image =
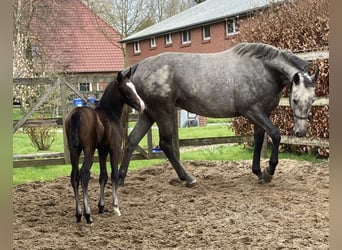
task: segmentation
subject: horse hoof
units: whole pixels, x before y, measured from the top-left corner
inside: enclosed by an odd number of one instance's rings
[[[87,224],[92,224],[93,222],[92,218],[91,218],[90,214],[85,214],[84,216],[86,219]]]
[[[103,214],[104,212],[104,206],[99,206],[99,214]]]
[[[196,185],[197,184],[197,180],[195,179],[190,178],[192,179],[186,181],[186,187],[192,187]]]
[[[119,178],[118,182],[118,186],[124,186],[124,179],[120,178]]]
[[[258,184],[262,184],[261,185],[265,183],[264,180],[264,179],[262,175],[258,177]]]
[[[114,207],[113,209],[114,213],[118,216],[121,216],[121,213],[118,207]]]
[[[267,168],[265,168],[263,172],[263,179],[265,183],[267,183],[271,182],[271,181],[273,177],[273,175],[270,175],[268,172]]]
[[[76,216],[76,222],[79,223],[81,222],[81,216]]]

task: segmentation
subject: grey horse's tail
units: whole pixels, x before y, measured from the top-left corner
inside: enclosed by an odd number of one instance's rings
[[[70,119],[70,139],[71,139],[69,143],[71,148],[75,148],[79,146],[79,136],[80,118],[80,113],[79,111],[75,111],[77,112],[73,113]]]

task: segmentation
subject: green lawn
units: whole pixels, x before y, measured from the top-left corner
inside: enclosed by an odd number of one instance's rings
[[[192,138],[211,137],[215,137],[235,135],[228,125],[221,125],[201,127],[179,128],[179,138],[182,139]],[[24,134],[21,129],[14,134],[13,139],[13,154],[26,154],[33,153],[38,152],[32,145],[28,135]],[[63,135],[61,129],[57,129],[56,137],[51,147],[48,151],[40,151],[43,152],[64,152],[63,147]],[[158,129],[153,125],[152,134],[152,142],[154,146],[159,144],[159,136]],[[147,147],[147,137],[145,136],[142,140],[139,145],[143,147]]]

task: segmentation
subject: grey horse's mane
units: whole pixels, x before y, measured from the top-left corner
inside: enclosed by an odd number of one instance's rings
[[[281,50],[273,46],[267,44],[259,43],[241,43],[239,44],[238,44],[232,48],[233,52],[239,55],[243,56],[245,55],[258,58],[262,60],[271,60],[281,56],[282,58],[286,60],[292,65],[302,71],[308,71],[309,65],[309,63],[295,55],[291,52],[285,50]]]

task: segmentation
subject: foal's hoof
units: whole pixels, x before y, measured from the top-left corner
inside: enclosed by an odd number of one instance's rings
[[[114,207],[113,209],[114,213],[118,216],[121,216],[121,213],[118,207]]]
[[[104,206],[98,206],[99,212],[99,214],[103,214],[104,212]]]
[[[76,215],[76,221],[77,223],[81,222],[81,215]]]
[[[87,224],[92,224],[93,223],[93,219],[91,218],[90,214],[86,214],[83,216],[85,216]]]
[[[190,177],[190,178],[186,180],[186,187],[192,187],[196,185],[197,184],[197,180]]]
[[[274,176],[268,173],[268,168],[265,168],[263,172],[263,179],[265,183],[267,183],[271,182],[271,181],[273,177]]]

